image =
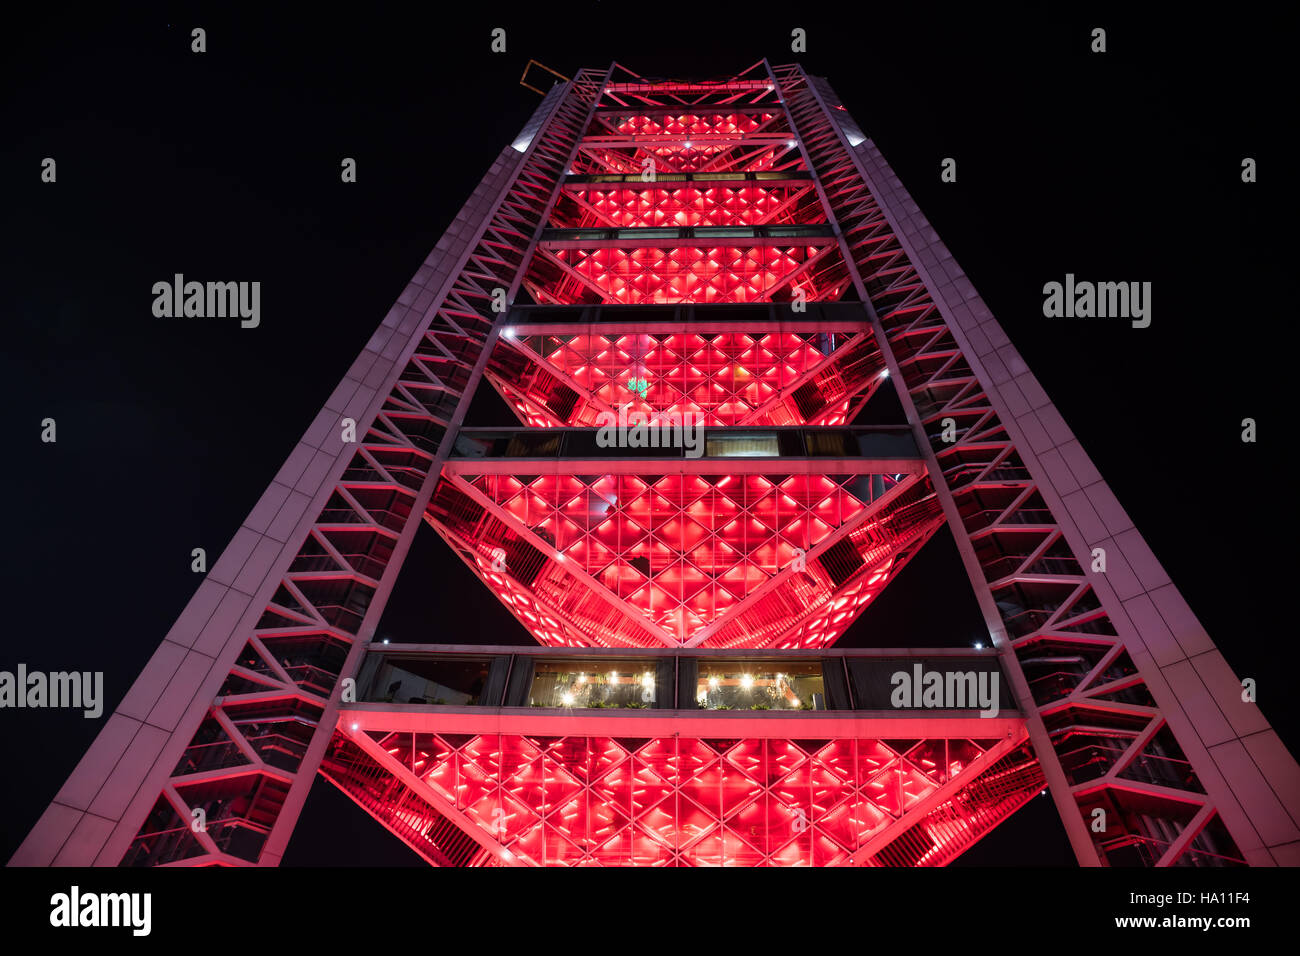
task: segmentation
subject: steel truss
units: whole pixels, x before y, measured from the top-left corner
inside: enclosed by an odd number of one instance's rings
[[[943,522],[924,476],[892,473],[799,474],[800,464],[784,459],[780,476],[726,462],[727,474],[690,469],[661,474],[662,462],[628,462],[629,474],[546,474],[518,477],[520,469],[541,470],[539,462],[510,461],[511,474],[481,474],[477,462],[449,464],[429,510],[429,522],[541,643],[559,646],[675,646],[816,648],[831,644],[844,631]]]
[[[624,332],[606,325],[558,329],[551,326],[514,325],[493,353],[486,374],[526,424],[541,426],[594,426],[602,414],[615,414],[623,405],[636,413],[694,415],[709,427],[747,425],[840,425],[849,422],[883,382],[884,362],[870,332],[862,329],[802,328],[772,324],[766,333],[752,322],[744,325],[641,326],[642,331]]]
[[[615,64],[553,87],[516,143],[506,148],[336,390],[88,752],[10,862],[22,865],[276,865],[317,769],[434,865],[553,863],[943,865],[1048,784],[1081,864],[1203,865],[1300,863],[1300,771],[1203,631],[1010,343],[874,147],[820,79],[763,61],[721,82],[649,80]],[[942,522],[951,528],[1021,712],[993,735],[984,720],[735,718],[454,713],[439,707],[341,706],[422,517],[543,644],[595,647],[821,648],[833,641]],[[831,426],[850,421],[887,374],[897,387],[922,456],[908,461],[710,457],[699,460],[470,458],[456,452],[470,401],[486,374],[526,423],[557,443],[616,407],[703,415],[710,427]],[[862,315],[851,322],[735,319],[583,321],[557,307],[662,303],[819,303],[857,295]],[[523,290],[555,315],[502,313],[500,289],[511,307]],[[1094,547],[1106,550],[1107,572],[1090,571]]]
[[[280,858],[332,732],[341,692],[339,680],[357,668],[496,338],[493,292],[500,286],[513,295],[609,73],[586,70],[548,94],[515,148],[507,148],[387,317],[93,745],[12,859],[17,865],[276,864]],[[176,831],[174,817],[190,822],[200,810],[206,827]],[[343,418],[357,422],[357,444],[342,441]],[[253,723],[243,722],[245,704],[253,708]]]
[[[838,227],[844,255],[877,333],[930,463],[930,471],[994,639],[1003,654],[1029,720],[1030,734],[1078,858],[1084,864],[1195,865],[1297,862],[1297,766],[1255,707],[1243,703],[1240,686],[1013,347],[937,238],[881,159],[824,82],[788,65],[772,71],[824,201]],[[1106,573],[1090,573],[1097,545],[1109,559]],[[944,425],[956,427],[955,441],[944,441]]]
[[[988,734],[995,729],[981,719],[947,721],[951,736],[899,739],[859,736],[867,726],[835,727],[831,739],[785,738],[776,722],[763,722],[762,736],[700,737],[677,731],[666,734],[638,718],[635,738],[628,737],[628,722],[586,717],[586,735],[566,733],[571,719],[530,718],[525,732],[486,730],[457,717],[439,721],[437,732],[413,730],[396,715],[350,709],[322,766],[322,774],[434,865],[501,866],[574,865],[705,866],[943,865],[1040,792],[1044,782],[1020,724],[1010,720],[1003,737],[962,738],[961,732]],[[746,721],[712,722],[711,731],[742,735]],[[890,731],[918,732],[887,720]]]

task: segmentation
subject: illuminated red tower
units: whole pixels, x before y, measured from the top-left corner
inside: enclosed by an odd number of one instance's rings
[[[944,865],[1047,786],[1083,865],[1264,865],[1300,863],[1300,770],[1216,650],[1034,377],[901,185],[822,79],[764,61],[723,82],[650,81],[616,65],[553,86],[518,139],[500,156],[306,433],[149,664],[11,862],[30,865],[277,864],[317,770],[430,862],[439,865]],[[421,519],[435,531],[527,629],[537,648],[372,644],[378,621]],[[990,649],[837,651],[833,643],[945,522],[955,538],[988,629]],[[1008,691],[991,715],[967,701],[897,707],[889,677],[912,669],[999,677]],[[473,393],[488,381],[519,415],[514,428],[464,428]],[[895,388],[908,420],[894,428],[852,424],[878,388]],[[700,422],[651,443],[600,429],[621,421]]]

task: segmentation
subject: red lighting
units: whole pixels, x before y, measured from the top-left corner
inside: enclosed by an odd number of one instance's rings
[[[811,185],[770,187],[756,184],[732,185],[702,183],[673,188],[589,185],[566,192],[557,207],[552,223],[569,228],[588,228],[599,226],[630,228],[762,225],[770,223],[799,224],[823,223],[825,219],[815,202]]]
[[[462,474],[441,483],[428,519],[462,554],[473,553],[472,568],[541,643],[558,646],[646,646],[701,644],[720,647],[818,648],[835,641],[943,520],[939,507],[923,479],[907,475],[846,476],[684,475],[531,476]]]
[[[769,301],[784,286],[787,299],[792,297],[786,281],[804,271],[825,247],[800,245],[781,247],[766,245],[740,246],[684,245],[670,248],[626,248],[603,246],[558,249],[548,252],[565,274],[599,295],[599,301],[614,304],[737,303]],[[569,297],[562,287],[539,285],[541,299],[561,301]],[[830,298],[829,293],[814,291],[808,299]]]
[[[846,423],[851,409],[865,401],[879,381],[882,364],[869,332],[821,333],[812,332],[724,333],[675,332],[671,333],[525,335],[500,345],[489,370],[495,384],[509,398],[516,396],[522,420],[534,426],[593,426],[601,412],[628,405],[631,412],[702,415],[705,426],[756,425],[837,425]]]
[[[740,137],[754,132],[770,124],[777,115],[772,112],[724,113],[684,113],[675,115],[630,115],[619,119],[615,125],[620,133],[644,136],[682,137],[729,136]]]
[[[1042,788],[1038,765],[1018,754],[990,764],[988,750],[1000,742],[945,737],[904,741],[858,738],[795,740],[776,738],[706,739],[678,736],[643,738],[391,732],[351,737],[369,757],[332,760],[325,769],[330,779],[366,805],[384,777],[365,776],[355,769],[378,759],[388,780],[417,796],[401,819],[387,824],[408,839],[440,834],[450,813],[492,856],[479,851],[472,866],[498,861],[515,865],[760,866],[895,865],[903,853],[912,865],[942,865]],[[966,785],[958,797],[928,808],[926,800],[955,779]]]

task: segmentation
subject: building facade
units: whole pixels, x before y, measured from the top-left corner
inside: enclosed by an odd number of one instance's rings
[[[10,863],[22,865],[276,865],[318,771],[433,865],[944,865],[1046,787],[1081,865],[1292,865],[1300,862],[1300,772],[974,289],[875,148],[821,78],[763,61],[723,82],[649,80],[619,66],[585,70],[551,88],[519,137],[502,152],[319,414],[87,754]],[[484,585],[483,593],[442,599],[500,600],[536,640],[537,648],[377,644],[375,629],[419,524],[426,521]],[[835,641],[943,525],[954,537],[987,628],[988,649],[836,650]],[[519,417],[514,428],[465,427],[475,390],[493,387]],[[905,419],[886,426],[854,423],[879,389],[894,389]]]

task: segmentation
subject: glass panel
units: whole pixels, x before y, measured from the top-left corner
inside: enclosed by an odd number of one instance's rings
[[[809,429],[804,432],[808,457],[858,457],[859,450],[851,432],[847,430],[837,429],[815,430]]]
[[[713,710],[826,710],[821,660],[809,661],[714,660],[699,659],[695,698],[698,707]]]
[[[830,227],[816,224],[808,225],[770,225],[765,227],[766,234],[771,237],[816,237],[832,235]]]
[[[680,230],[676,228],[653,227],[655,228],[640,228],[620,229],[616,231],[616,237],[622,239],[679,238]]]
[[[655,706],[656,684],[656,663],[652,660],[538,660],[534,666],[534,675],[528,702],[529,706],[580,708],[649,708]]]
[[[745,226],[710,226],[708,227],[696,227],[694,233],[697,238],[753,238],[756,232],[753,227]]]
[[[541,433],[516,430],[465,429],[458,434],[453,452],[456,457],[479,458],[502,457],[529,458],[554,458],[560,455],[561,434],[548,432]]]
[[[558,457],[560,450],[560,434],[517,434],[512,436],[504,451],[505,457]]]
[[[722,434],[706,432],[706,456],[711,457],[775,457],[779,456],[778,436],[774,433],[760,433]]]
[[[555,228],[543,230],[542,241],[567,241],[590,240],[604,240],[612,238],[614,234],[613,230],[603,229],[566,229]]]
[[[384,661],[370,686],[366,699],[372,701],[442,705],[478,705],[486,683],[490,664],[490,658],[450,658],[423,657],[419,658],[402,658]]]

